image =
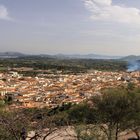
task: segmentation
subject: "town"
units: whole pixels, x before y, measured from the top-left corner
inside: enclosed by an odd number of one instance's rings
[[[95,95],[101,94],[101,90],[104,89],[111,87],[115,87],[128,85],[128,83],[133,83],[137,85],[138,87],[140,84],[140,72],[138,71],[132,72],[128,72],[122,71],[118,72],[102,71],[94,70],[92,71],[87,73],[71,74],[38,74],[38,75],[34,77],[28,76],[24,76],[16,71],[9,71],[6,73],[1,72],[0,75],[0,94],[1,104],[5,104],[6,101],[10,102],[9,107],[13,109],[18,108],[32,108],[36,107],[39,108],[48,107],[52,108],[63,104],[72,103],[77,104]]]

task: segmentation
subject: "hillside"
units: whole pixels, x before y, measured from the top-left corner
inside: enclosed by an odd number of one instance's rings
[[[140,56],[132,55],[131,55],[121,58],[121,60],[126,61],[135,61],[140,60]]]
[[[26,55],[18,52],[0,52],[0,58],[14,58],[21,57],[22,55],[22,57]]]

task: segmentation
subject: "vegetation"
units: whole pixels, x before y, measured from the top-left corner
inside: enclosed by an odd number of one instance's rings
[[[66,73],[81,73],[86,72],[89,70],[102,70],[119,71],[123,70],[122,71],[127,69],[127,62],[119,60],[101,60],[83,59],[60,59],[41,57],[25,57],[21,58],[5,59],[0,59],[0,66],[3,67],[2,71],[6,71],[6,68],[17,68],[24,67],[33,68],[34,71],[25,71],[20,73],[23,73],[25,75],[37,75],[38,73],[37,69],[38,70],[52,70],[50,71],[44,71],[44,73],[56,73],[59,71],[60,71],[65,74]]]
[[[24,140],[28,137],[31,140],[36,140],[41,137],[45,140],[53,133],[57,131],[61,128],[68,126],[73,126],[75,131],[76,135],[75,137],[79,140],[118,140],[122,132],[134,132],[138,140],[140,139],[140,88],[135,87],[133,84],[129,84],[127,88],[121,87],[113,89],[107,89],[102,91],[102,95],[95,96],[91,98],[91,99],[77,105],[67,104],[63,104],[62,106],[51,109],[45,108],[39,109],[35,108],[31,109],[24,109],[12,111],[5,111],[5,107],[1,106],[0,113],[0,140]],[[29,131],[34,131],[34,134],[31,136],[27,135]]]
[[[94,126],[93,128],[97,130],[98,137],[95,138],[97,139],[101,138],[105,136],[107,140],[118,140],[119,136],[120,133],[124,131],[129,131],[129,130],[133,131],[136,135],[138,140],[140,139],[139,133],[140,131],[140,89],[135,89],[131,90],[123,88],[119,88],[117,89],[110,89],[103,91],[103,95],[101,96],[96,96],[92,98],[89,102],[85,103],[85,105],[81,104],[77,106],[72,108],[69,115],[70,119],[71,120],[78,124],[83,124],[87,126]],[[90,106],[85,108],[86,107],[88,104]],[[79,116],[78,120],[77,116]],[[99,134],[100,131],[100,136]]]

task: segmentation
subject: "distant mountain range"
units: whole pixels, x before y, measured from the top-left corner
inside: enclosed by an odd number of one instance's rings
[[[27,55],[17,52],[0,52],[0,58],[16,58],[25,56]]]
[[[119,56],[110,56],[104,55],[90,54],[85,55],[75,54],[71,55],[59,54],[53,55],[43,54],[35,55],[25,54],[17,52],[0,52],[0,58],[15,58],[22,57],[31,56],[46,57],[54,58],[67,59],[73,59],[71,58],[78,59],[118,59],[122,57]]]
[[[133,61],[140,60],[140,56],[133,55],[125,56],[127,57],[117,56],[109,56],[105,55],[91,54],[84,55],[76,54],[71,55],[59,54],[54,55],[42,54],[36,55],[26,54],[18,52],[0,52],[0,58],[13,58],[28,57],[32,56],[41,57],[53,58],[64,59],[119,59],[125,61]]]
[[[57,54],[56,56],[55,54],[55,57],[60,58],[66,58],[73,59],[71,58],[78,59],[118,59],[122,57],[118,56],[110,56],[104,55],[92,54],[82,55],[78,54],[68,55],[61,54]]]
[[[121,58],[121,60],[128,61],[135,61],[140,60],[140,55],[136,56],[137,55],[131,55]]]

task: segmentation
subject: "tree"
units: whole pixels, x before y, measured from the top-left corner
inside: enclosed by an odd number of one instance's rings
[[[106,136],[106,139],[111,140],[118,140],[118,139],[120,132],[124,131],[128,131],[128,129],[130,129],[135,132],[138,138],[139,138],[139,130],[140,110],[140,106],[139,89],[128,90],[127,88],[113,88],[111,89],[107,89],[102,91],[102,95],[98,95],[93,97],[88,101],[72,108],[70,112],[69,110],[69,116],[72,123],[73,120],[73,123],[78,124],[82,124],[87,126],[91,125],[97,128],[98,128],[96,132],[102,131]],[[102,132],[100,136],[104,136],[102,134]]]
[[[61,113],[58,112],[55,114],[50,115],[49,113],[51,109],[44,108],[40,109],[35,108],[33,109],[25,109],[9,111],[5,111],[4,109],[0,110],[0,139],[3,140],[26,140],[28,137],[28,140],[37,140],[41,138],[41,139],[45,140],[49,137],[56,132],[57,136],[61,134],[60,133],[58,130],[60,130],[62,127],[67,126],[67,117],[65,112],[61,112]],[[34,132],[31,134],[30,136],[30,132]]]
[[[129,92],[128,97],[129,95],[129,99],[131,103],[130,111],[131,109],[130,113],[126,116],[126,119],[123,125],[123,128],[126,129],[128,128],[129,129],[135,133],[137,137],[138,140],[140,140],[140,88],[137,88],[133,89],[133,91]]]
[[[0,139],[3,140],[25,140],[27,134],[29,123],[28,119],[24,116],[15,111],[16,112],[13,112],[1,111],[0,114],[1,112],[0,117]],[[24,133],[23,131],[24,129]]]
[[[130,112],[131,103],[129,101],[129,97],[128,99],[127,92],[123,89],[110,89],[103,91],[103,96],[97,96],[92,98],[93,103],[94,105],[93,109],[97,116],[97,120],[108,139],[109,140],[118,140],[118,135],[121,130],[121,126],[123,125],[123,121],[127,118],[126,117]]]

